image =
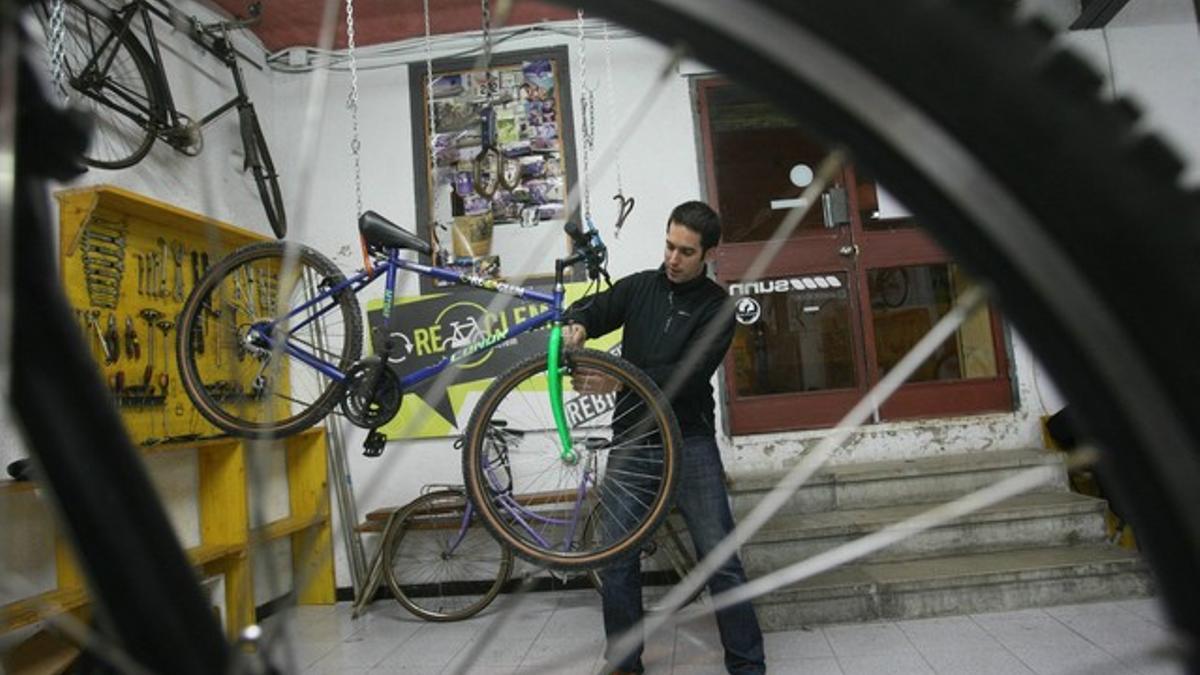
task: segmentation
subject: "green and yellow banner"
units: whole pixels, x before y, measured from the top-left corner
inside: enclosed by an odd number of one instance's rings
[[[550,308],[542,303],[474,288],[463,288],[436,294],[396,298],[389,325],[381,326],[383,299],[368,302],[368,329],[374,351],[382,354],[387,340],[391,340],[397,349],[388,364],[400,379],[435,364],[456,350],[491,336],[501,335],[511,327]],[[464,427],[476,400],[495,378],[523,359],[546,351],[549,335],[547,326],[525,333],[452,364],[440,374],[423,381],[405,393],[400,411],[393,420],[379,429],[389,439],[455,436]],[[610,351],[620,342],[621,332],[617,331],[599,340],[589,341],[588,347]],[[566,289],[567,305],[582,297],[589,283],[569,283]]]

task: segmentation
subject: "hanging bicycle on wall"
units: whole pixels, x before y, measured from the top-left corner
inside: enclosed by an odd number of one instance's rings
[[[237,52],[229,39],[229,33],[258,23],[261,13],[261,2],[249,5],[250,18],[206,23],[182,13],[161,0],[134,0],[113,11],[87,0],[40,0],[34,10],[43,24],[52,55],[51,70],[59,95],[90,112],[96,121],[90,146],[83,156],[84,163],[98,168],[119,169],[133,166],[144,158],[157,138],[184,155],[197,156],[203,148],[202,129],[236,107],[244,153],[244,168],[252,172],[268,222],[278,239],[286,236],[287,224],[278,179],[254,106],[248,95]],[[182,30],[195,43],[222,62],[229,69],[237,94],[197,120],[177,109],[156,34],[154,16]],[[144,34],[145,44],[135,35],[135,27]]]

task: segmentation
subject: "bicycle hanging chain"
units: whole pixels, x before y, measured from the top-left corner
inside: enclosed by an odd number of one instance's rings
[[[351,110],[352,124],[352,137],[350,146],[353,160],[356,204],[355,223],[363,213],[363,194],[361,170],[361,145],[359,123],[359,102],[358,73],[355,49],[355,29],[353,0],[346,0],[347,46],[347,52],[351,77],[351,84],[349,98],[346,106]]]
[[[621,161],[621,148],[623,144],[622,140],[613,138],[612,142],[616,148],[614,160],[617,186],[617,193],[613,198],[618,204],[618,212],[614,230],[614,237],[619,238],[623,227],[635,204],[635,198],[624,196]],[[612,52],[608,21],[603,22],[603,41],[605,49],[607,112],[610,125],[615,125],[617,120],[614,102],[615,95],[612,72]]]
[[[612,73],[612,51],[610,42],[609,25],[607,19],[603,24],[603,42],[605,51],[607,110],[609,119],[608,125],[614,125],[617,121],[614,104],[615,97]],[[614,139],[617,150],[615,161],[615,170],[618,196],[623,197],[623,186],[620,153],[621,143]]]
[[[439,188],[438,182],[436,148],[436,108],[434,100],[434,83],[431,30],[429,0],[423,0],[425,62],[426,68],[426,97],[428,121],[429,181],[429,187],[431,191],[429,212],[431,240],[436,240],[440,251],[442,246],[438,231],[439,225],[437,214],[441,199],[442,192]]]
[[[61,100],[65,104],[68,99],[67,89],[64,80],[65,41],[65,8],[66,0],[53,0],[49,22],[48,49],[49,65],[51,80]]]
[[[593,93],[587,82],[587,70],[586,41],[584,33],[584,15],[582,9],[577,9],[577,28],[579,43],[579,55],[580,79],[582,92],[581,99],[581,128],[582,142],[581,146],[582,172],[582,179],[581,183],[583,210],[583,217],[588,227],[592,223],[590,195],[590,157],[594,148],[595,136],[594,103]]]
[[[481,0],[481,9],[483,41],[483,66],[485,70],[485,79],[487,87],[487,96],[490,104],[491,97],[490,76],[491,52],[492,45],[491,42],[491,15],[489,5],[489,0]]]

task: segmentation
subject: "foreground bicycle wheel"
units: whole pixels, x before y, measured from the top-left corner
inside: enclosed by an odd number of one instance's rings
[[[1137,525],[1177,628],[1195,638],[1200,592],[1191,581],[1200,567],[1200,518],[1193,490],[1200,482],[1200,372],[1193,354],[1197,329],[1179,320],[1200,310],[1194,274],[1200,219],[1196,205],[1179,185],[1177,160],[1156,141],[1137,132],[1131,108],[1098,101],[1095,77],[1059,51],[1045,31],[1011,27],[1012,16],[991,2],[972,8],[934,0],[894,3],[859,0],[812,0],[801,2],[590,0],[584,3],[672,44],[684,44],[705,62],[763,90],[829,140],[847,146],[977,277],[990,284],[1010,317],[1039,354],[1104,452],[1106,468]],[[123,503],[134,485],[143,496],[153,489],[134,474],[115,472],[124,487],[118,494],[88,471],[75,484],[59,479],[104,433],[119,428],[115,414],[89,441],[55,437],[54,418],[99,416],[104,385],[84,363],[72,373],[45,373],[58,356],[85,351],[64,302],[47,321],[43,297],[17,284],[24,305],[18,311],[15,367],[22,381],[14,392],[30,433],[30,447],[41,454],[79,532],[82,558],[106,605],[124,610],[114,623],[132,655],[163,672],[220,672],[219,666],[188,669],[184,653],[148,657],[156,645],[187,645],[211,654],[218,648],[194,643],[194,636],[212,632],[212,615],[185,617],[167,607],[151,610],[132,605],[129,588],[164,590],[140,595],[166,597],[191,570],[159,560],[164,545],[147,534],[172,532],[139,502],[114,517],[112,503]],[[127,546],[101,547],[113,521],[129,524],[121,531],[143,536]],[[38,352],[37,322],[66,341],[63,350]],[[109,590],[102,582],[135,568],[137,583]],[[103,455],[110,466],[117,451],[136,467],[136,458],[127,446]],[[26,273],[47,275],[54,266],[48,261]],[[1194,650],[1186,655],[1193,669],[1200,668]],[[156,668],[173,656],[181,666]],[[1137,273],[1117,275],[1134,261]],[[88,522],[88,512],[106,517]]]
[[[289,245],[271,242],[239,248],[213,267],[191,293],[180,315],[177,342],[178,364],[184,388],[199,411],[212,423],[233,435],[283,437],[305,429],[321,419],[341,398],[346,387],[298,358],[289,348],[296,348],[345,373],[358,359],[362,344],[362,320],[357,299],[349,289],[308,307],[308,302],[345,278],[333,263],[309,247],[291,246],[297,253],[290,269],[284,257]],[[275,340],[287,336],[278,350],[259,336],[269,333]]]
[[[575,456],[564,458],[549,403],[546,355],[534,356],[515,365],[484,392],[469,422],[463,454],[463,467],[467,489],[483,523],[519,556],[544,565],[564,569],[586,569],[638,551],[669,510],[674,486],[678,479],[680,435],[674,414],[659,390],[647,376],[616,356],[591,350],[564,351],[564,395]],[[570,373],[584,370],[613,378],[620,386],[620,392],[604,396],[576,394],[570,387]],[[593,513],[599,520],[598,537],[585,539],[584,524]]]
[[[587,0],[584,7],[635,28],[667,44],[687,44],[690,55],[770,97],[831,145],[843,146],[909,208],[962,265],[990,285],[992,293],[1049,370],[1102,455],[1101,470],[1130,510],[1174,621],[1193,639],[1200,635],[1200,587],[1191,582],[1200,571],[1200,421],[1200,366],[1193,355],[1197,332],[1179,319],[1200,312],[1200,288],[1195,275],[1200,227],[1200,205],[1181,188],[1181,160],[1159,140],[1142,132],[1134,106],[1103,102],[1100,76],[1053,40],[1053,31],[1039,24],[1018,25],[1007,3],[743,0]],[[1137,274],[1116,274],[1133,261],[1137,261]],[[1193,644],[1192,667],[1200,668]]]
[[[455,621],[469,618],[485,608],[496,598],[509,578],[513,563],[512,553],[495,540],[476,518],[467,518],[467,499],[460,490],[442,490],[423,495],[407,505],[385,537],[383,545],[386,580],[398,602],[413,614],[430,621]]]
[[[120,169],[134,165],[148,153],[155,139],[154,124],[162,116],[157,72],[149,55],[131,33],[121,31],[109,20],[86,5],[65,0],[63,7],[62,49],[63,89],[58,93],[71,103],[91,113],[95,122],[89,147],[83,157],[85,163],[99,168]],[[54,0],[42,0],[34,6],[49,43],[55,39],[52,19]]]

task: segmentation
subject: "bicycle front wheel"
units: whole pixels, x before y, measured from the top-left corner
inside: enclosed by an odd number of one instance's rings
[[[90,112],[94,121],[91,142],[83,157],[85,163],[98,168],[119,169],[134,165],[147,154],[155,139],[154,127],[163,116],[156,69],[152,59],[133,35],[85,5],[70,1],[64,2],[61,32],[52,16],[55,3],[45,0],[34,7],[52,49],[61,38],[61,84],[57,94],[74,106]],[[52,75],[57,58],[51,55]]]
[[[228,433],[243,436],[283,437],[301,431],[321,419],[341,398],[345,390],[344,379],[336,377],[359,359],[362,340],[362,319],[355,295],[347,288],[333,295],[328,291],[345,279],[334,263],[308,247],[270,242],[242,247],[225,258],[200,280],[187,300],[179,320],[177,344],[178,369],[187,394],[205,418]],[[294,260],[284,260],[289,251],[294,251]]]
[[[463,459],[467,490],[485,525],[520,557],[559,569],[585,569],[602,565],[624,555],[635,554],[669,511],[679,471],[680,434],[675,416],[664,396],[649,378],[626,361],[601,351],[581,350],[563,352],[563,393],[574,453],[565,456],[551,411],[546,355],[524,359],[496,380],[484,393],[469,421]],[[600,374],[616,381],[619,393],[597,395],[574,392],[569,375],[583,371]],[[584,523],[593,512],[599,520],[599,537],[584,538]]]
[[[420,496],[407,506],[386,534],[383,545],[386,580],[398,602],[415,615],[429,621],[447,622],[466,619],[486,608],[500,593],[512,570],[513,554],[491,536],[476,518],[467,516],[468,503],[464,494],[456,490],[441,490]]]
[[[256,113],[252,105],[245,105],[239,109],[241,131],[247,166],[252,172],[268,222],[277,238],[282,240],[287,234],[287,223],[277,174]]]

